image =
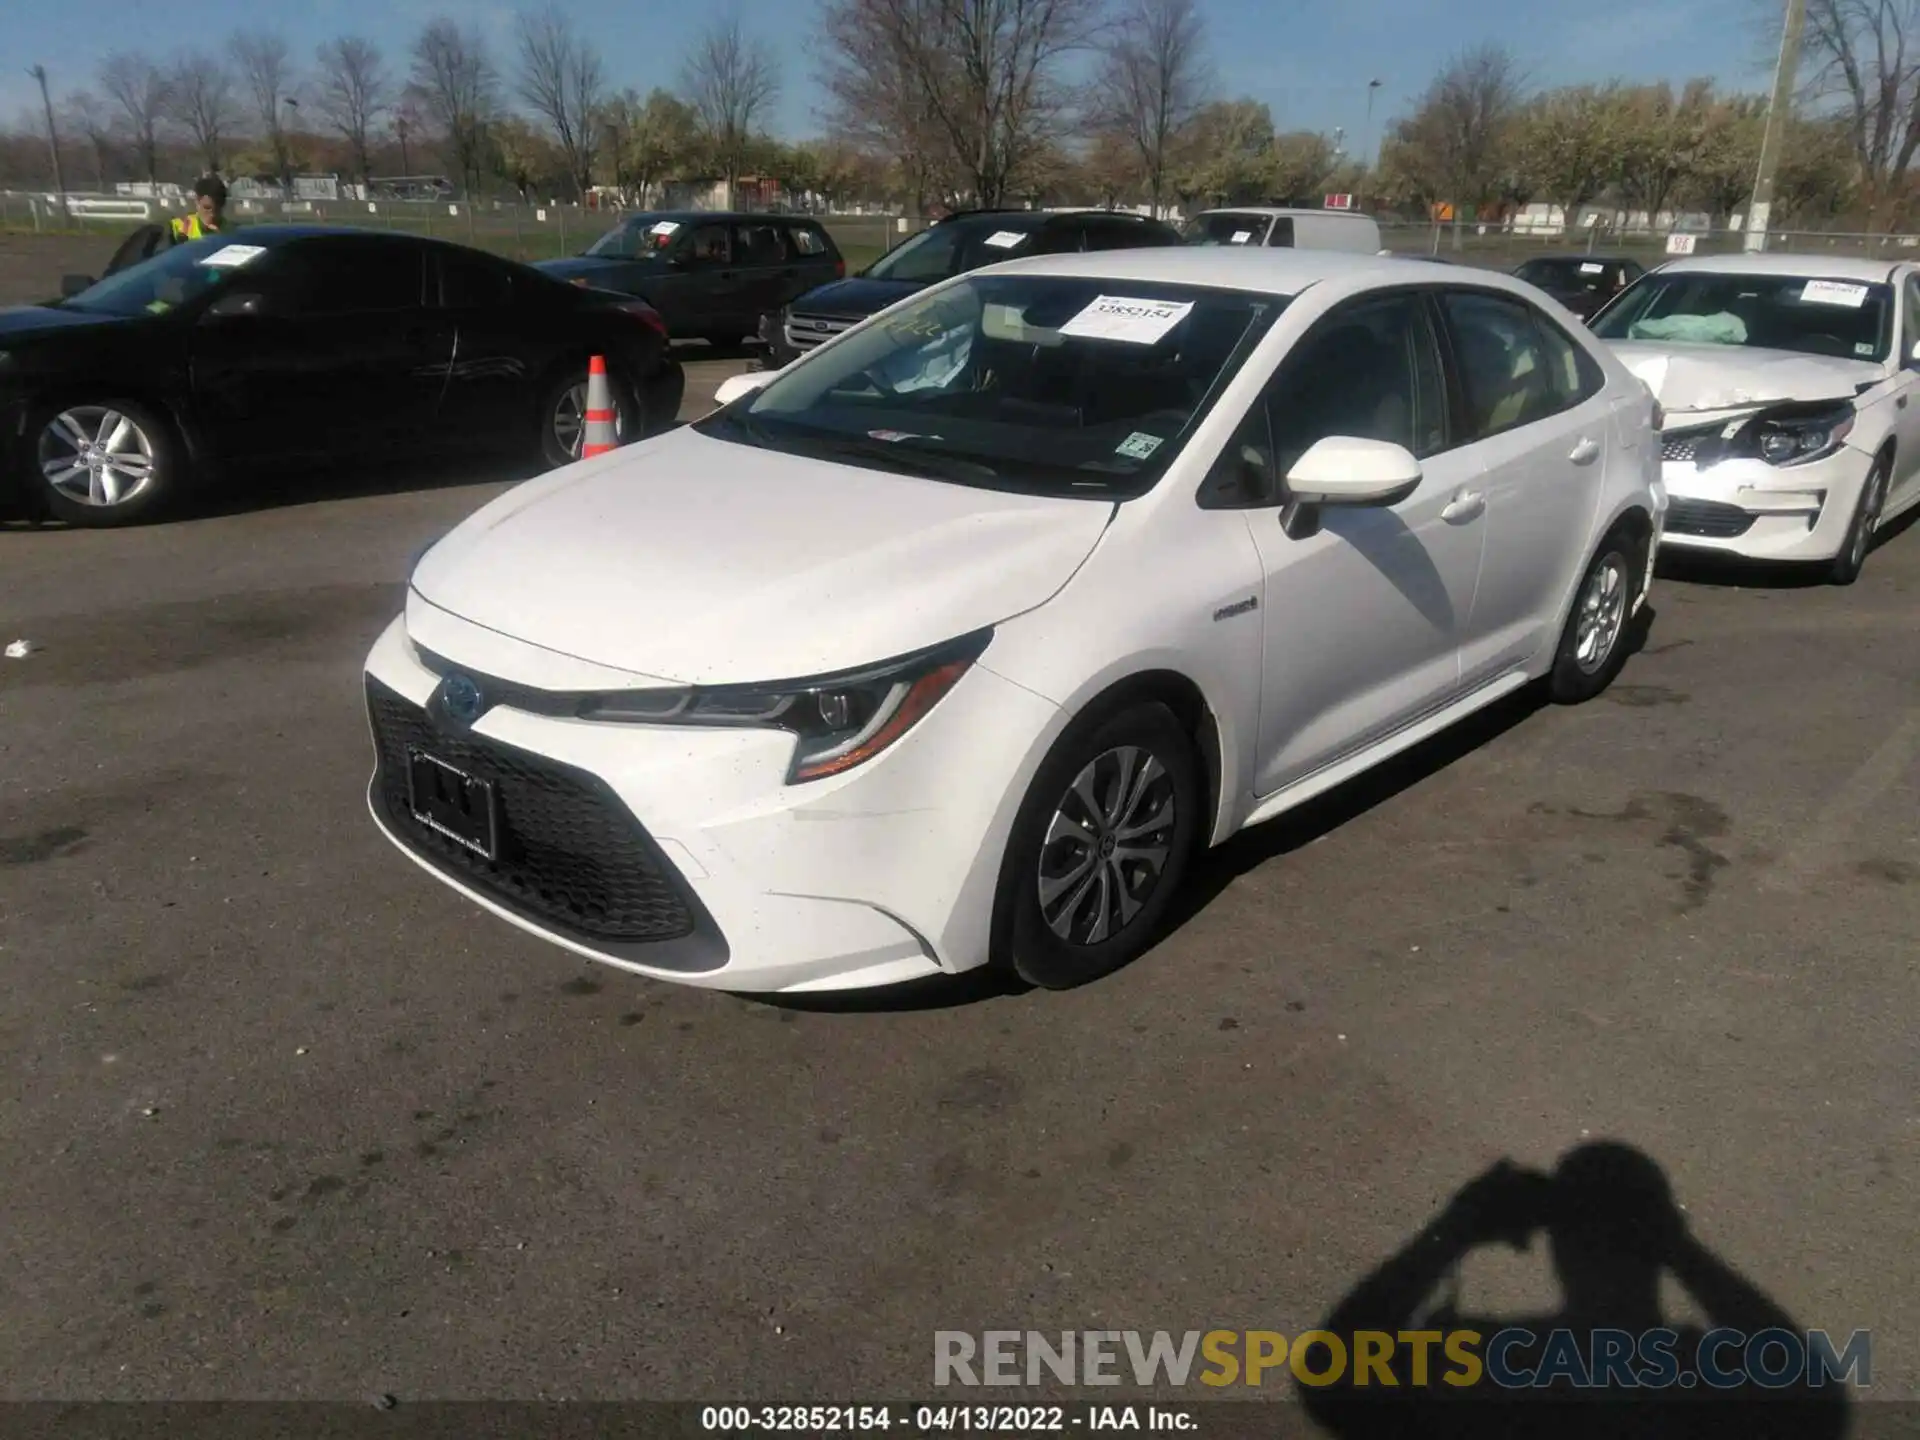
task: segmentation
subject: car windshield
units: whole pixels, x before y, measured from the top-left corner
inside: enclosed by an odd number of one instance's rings
[[[89,312],[131,316],[165,313],[195,299],[224,282],[231,274],[267,253],[263,247],[236,242],[230,235],[185,242],[107,277],[62,303],[64,307]]]
[[[1617,262],[1598,261],[1577,257],[1535,259],[1521,266],[1516,273],[1518,278],[1542,288],[1575,292],[1608,292],[1619,287],[1625,279],[1623,267]]]
[[[1889,285],[1847,279],[1690,271],[1646,275],[1594,321],[1594,334],[1607,340],[1661,340],[1762,348],[1870,361],[1885,360],[1891,344],[1893,300]]]
[[[1199,215],[1188,221],[1182,231],[1183,241],[1190,246],[1261,245],[1271,217],[1261,215],[1226,212],[1211,212]]]
[[[696,423],[704,434],[744,444],[989,488],[1104,499],[1126,498],[1149,490],[1287,301],[1282,297],[1157,283],[992,273],[970,277],[907,303],[797,361],[763,389]]]
[[[679,222],[654,215],[642,215],[632,217],[599,238],[583,253],[589,257],[627,259],[650,259],[665,251],[680,227]]]
[[[864,273],[869,279],[929,285],[997,261],[1013,258],[1030,249],[1033,233],[1030,229],[978,224],[948,224],[931,226],[887,254]]]

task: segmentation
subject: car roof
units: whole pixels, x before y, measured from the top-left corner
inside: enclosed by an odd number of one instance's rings
[[[1886,283],[1907,262],[1776,252],[1767,253],[1687,257],[1674,260],[1660,267],[1662,273],[1682,273],[1693,272],[1738,275],[1844,279],[1873,283]]]
[[[1034,210],[1025,209],[961,211],[936,222],[944,226],[968,223],[1006,228],[1039,228],[1050,222],[1095,217],[1142,225],[1162,225],[1166,223],[1132,211],[1116,211],[1093,207]]]
[[[639,211],[623,215],[614,223],[624,225],[642,222],[653,223],[669,220],[681,223],[706,222],[748,222],[817,223],[811,216],[778,213],[675,209]]]
[[[1532,256],[1521,262],[1522,266],[1541,262],[1552,263],[1640,264],[1639,259],[1623,254],[1573,252],[1557,252]]]
[[[1349,210],[1325,209],[1306,207],[1283,207],[1260,205],[1214,207],[1198,213],[1196,217],[1213,214],[1258,215],[1268,217],[1312,217],[1351,221],[1371,221],[1375,218],[1368,213]]]
[[[1335,251],[1276,248],[1159,247],[1032,257],[1005,262],[992,267],[996,271],[1046,274],[1106,280],[1179,284],[1292,296],[1319,282],[1364,279],[1383,285],[1398,283],[1432,285],[1437,283],[1434,268],[1419,259]],[[1479,281],[1489,288],[1524,293],[1524,285],[1498,273],[1476,269],[1449,276],[1444,283],[1454,285]]]

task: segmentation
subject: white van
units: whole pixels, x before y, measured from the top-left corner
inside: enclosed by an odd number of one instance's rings
[[[1379,226],[1372,217],[1354,212],[1255,206],[1202,212],[1188,221],[1182,231],[1187,245],[1208,246],[1258,246],[1326,250],[1372,254],[1383,251]]]

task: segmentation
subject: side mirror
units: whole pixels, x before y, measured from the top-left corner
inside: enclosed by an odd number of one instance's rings
[[[208,307],[204,315],[209,319],[225,319],[243,317],[256,317],[267,313],[264,297],[256,293],[241,293],[233,293],[223,296]]]
[[[1383,507],[1397,503],[1416,490],[1422,474],[1418,460],[1404,447],[1389,442],[1346,436],[1327,436],[1316,442],[1295,464],[1285,477],[1290,497],[1281,517],[1288,534],[1300,539],[1317,529],[1317,511],[1322,506]]]
[[[779,371],[745,372],[729,378],[718,387],[715,393],[716,406],[723,407],[762,389],[779,376]]]
[[[62,277],[61,286],[61,295],[63,299],[77,296],[93,286],[96,282],[93,276],[77,274],[70,274]]]
[[[1907,357],[1907,363],[1910,365],[1920,365],[1920,341],[1916,341]]]

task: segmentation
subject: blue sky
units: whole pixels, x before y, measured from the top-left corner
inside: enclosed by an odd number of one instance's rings
[[[1238,0],[1201,0],[1221,89],[1268,102],[1281,128],[1345,129],[1350,148],[1361,149],[1367,140],[1367,81],[1379,78],[1371,133],[1409,105],[1449,55],[1471,45],[1491,40],[1511,47],[1535,84],[1548,85],[1611,78],[1680,80],[1706,73],[1729,85],[1761,88],[1767,80],[1763,0]],[[23,67],[44,62],[56,92],[86,83],[100,56],[119,47],[166,55],[203,37],[216,44],[235,29],[271,19],[304,60],[318,42],[340,33],[362,33],[399,57],[422,22],[438,13],[473,21],[509,56],[514,5],[505,0],[13,0],[0,43],[10,73],[0,74],[0,116],[12,117],[36,95]],[[682,54],[715,10],[694,0],[561,0],[568,13],[598,41],[611,80],[641,88],[675,83]],[[775,127],[793,139],[827,129],[808,51],[814,7],[810,0],[734,0],[744,22],[776,45],[787,69]]]

